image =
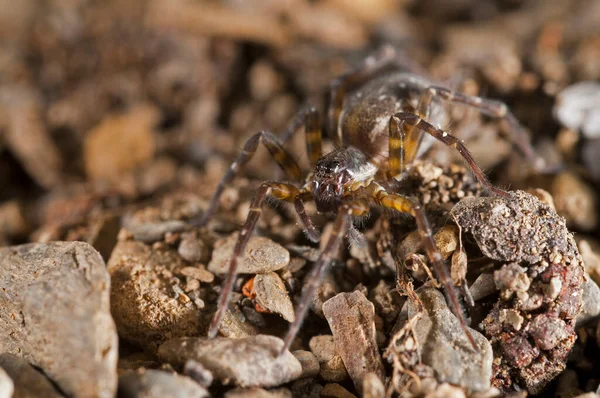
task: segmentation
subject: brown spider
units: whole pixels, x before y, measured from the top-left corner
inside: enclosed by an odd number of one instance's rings
[[[326,119],[326,131],[336,139],[337,149],[325,155],[322,154],[322,138],[319,114],[315,108],[309,107],[299,113],[290,126],[286,136],[293,134],[304,124],[307,150],[313,170],[307,175],[302,186],[279,182],[264,182],[258,189],[230,260],[228,273],[208,335],[215,337],[230,299],[233,283],[237,274],[237,261],[251,237],[267,196],[293,203],[303,229],[310,240],[318,243],[320,235],[305,212],[304,203],[313,199],[319,212],[336,215],[333,231],[307,279],[295,318],[285,338],[282,352],[288,349],[300,326],[323,276],[348,231],[356,234],[352,225],[352,218],[368,214],[372,204],[413,216],[422,237],[424,249],[433,266],[436,277],[442,282],[449,305],[460,321],[463,329],[472,346],[477,349],[474,341],[467,328],[455,289],[451,282],[446,266],[434,242],[431,229],[425,213],[417,202],[394,191],[394,182],[404,177],[407,169],[418,155],[424,133],[457,150],[464,159],[480,183],[494,194],[506,196],[507,192],[492,185],[478,166],[461,140],[435,126],[442,122],[446,114],[440,100],[461,103],[475,108],[487,115],[505,119],[511,128],[513,143],[528,159],[535,160],[535,155],[528,141],[526,133],[506,105],[500,102],[466,95],[433,85],[426,79],[408,71],[412,69],[390,46],[384,46],[356,68],[333,80],[329,89],[329,103]],[[223,190],[255,153],[259,143],[263,143],[275,160],[293,181],[301,181],[301,171],[296,161],[283,147],[278,138],[265,130],[251,137],[220,183],[206,212],[192,224],[205,225],[214,213]]]

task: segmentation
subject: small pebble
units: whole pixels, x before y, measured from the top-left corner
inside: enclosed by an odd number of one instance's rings
[[[191,359],[198,361],[207,369],[223,384],[235,384],[242,387],[271,387],[280,385],[299,378],[302,373],[302,367],[299,361],[288,351],[279,356],[279,351],[283,345],[283,341],[277,337],[264,335],[259,335],[239,339],[217,338],[212,339],[200,338],[180,338],[171,340],[164,343],[159,347],[158,356],[163,360],[175,366],[181,366]]]
[[[159,370],[144,370],[140,371],[130,371],[120,376],[119,381],[119,397],[126,398],[136,398],[140,397],[149,398],[162,398],[166,397],[181,398],[202,398],[211,396],[205,388],[188,377],[182,376],[177,374]]]
[[[283,282],[277,273],[273,272],[265,274],[258,274],[254,279],[254,291],[256,295],[255,299],[257,304],[273,313],[279,314],[287,321],[291,323],[295,318],[294,308],[288,293]]]
[[[3,370],[0,366],[0,398],[9,398],[13,397],[14,389],[14,384],[12,380],[6,372],[7,371]]]
[[[300,378],[307,378],[316,377],[320,371],[320,367],[319,362],[316,357],[311,351],[298,350],[291,353],[298,359],[302,366],[302,373]]]
[[[321,398],[356,398],[356,396],[347,390],[339,384],[335,383],[330,383],[325,385],[321,392]]]
[[[278,270],[286,266],[290,261],[290,256],[288,251],[280,245],[268,238],[255,236],[257,237],[251,237],[246,247],[244,255],[239,258],[238,263],[238,272],[241,274],[257,274],[266,273]],[[228,264],[238,237],[238,231],[225,238],[218,240],[215,244],[211,259],[208,266],[209,271],[216,274],[223,275],[228,272]]]
[[[2,393],[2,370],[4,370],[12,380],[11,383],[14,383],[14,397],[33,397],[56,398],[64,397],[56,391],[55,387],[45,375],[37,370],[22,358],[9,354],[0,354],[0,397],[6,397]],[[10,398],[12,395],[8,395]]]
[[[206,388],[210,387],[213,381],[213,376],[211,372],[205,368],[202,364],[197,361],[191,359],[186,361],[183,369],[183,373],[195,381],[202,386]]]

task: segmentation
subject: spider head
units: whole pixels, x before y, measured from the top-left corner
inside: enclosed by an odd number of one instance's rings
[[[352,178],[346,159],[337,150],[320,159],[317,163],[312,182],[312,190],[315,203],[319,212],[325,213],[336,212],[340,205],[344,194],[344,187]]]

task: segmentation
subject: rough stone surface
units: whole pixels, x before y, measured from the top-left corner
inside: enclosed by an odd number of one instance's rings
[[[469,330],[479,349],[475,354],[458,320],[448,307],[442,293],[434,288],[425,288],[417,291],[424,305],[425,313],[417,322],[414,328],[417,341],[421,348],[423,363],[429,366],[434,370],[437,380],[461,386],[472,392],[484,391],[490,388],[490,381],[492,374],[492,363],[493,355],[491,345],[483,335],[473,329]],[[408,300],[406,308],[408,319],[417,313],[417,306]]]
[[[302,367],[299,361],[288,351],[279,356],[279,351],[283,345],[283,341],[277,337],[264,335],[259,335],[235,340],[224,338],[207,339],[203,338],[180,338],[171,340],[164,343],[159,347],[158,354],[160,358],[176,366],[182,366],[188,359],[193,359],[203,364],[216,378],[225,384],[236,384],[242,387],[268,387],[277,386],[296,379],[302,374]]]
[[[311,338],[309,345],[311,352],[314,354],[318,361],[320,366],[320,371],[319,373],[322,379],[329,382],[340,382],[344,380],[348,377],[348,373],[345,367],[343,360],[337,351],[334,339],[332,335],[319,335]]]
[[[581,313],[576,317],[576,327],[579,327],[597,318],[600,314],[600,287],[588,276],[586,281],[583,286],[582,299],[583,304]]]
[[[31,244],[0,249],[0,285],[3,291],[0,300],[0,352],[15,354],[41,369],[67,394],[77,396],[113,397],[117,386],[116,366],[117,362],[117,336],[114,323],[110,315],[109,300],[110,281],[104,262],[98,252],[86,243],[77,242],[59,243]]]
[[[0,357],[0,369],[3,369],[10,377],[14,383],[14,397],[25,398],[32,397],[59,398],[64,396],[57,392],[51,382],[41,373],[31,366],[28,362],[23,359],[11,354],[2,354]],[[0,391],[0,397],[4,396]]]
[[[119,397],[124,398],[136,398],[140,397],[149,398],[161,398],[165,397],[180,398],[200,398],[209,397],[210,395],[206,389],[187,377],[164,371],[156,370],[145,370],[138,372],[128,372],[119,377]]]
[[[488,257],[502,263],[494,273],[494,284],[500,291],[499,299],[481,324],[482,329],[494,347],[494,386],[505,392],[517,389],[527,389],[530,394],[538,394],[550,381],[564,370],[568,355],[575,342],[575,319],[581,310],[584,279],[583,260],[577,249],[573,236],[568,231],[564,220],[549,205],[526,193],[518,191],[509,194],[509,198],[495,197],[485,197],[465,199],[456,205],[453,212],[464,233],[473,236],[480,250]]]
[[[280,314],[287,322],[293,322],[295,318],[295,314],[293,305],[288,293],[282,280],[277,273],[273,272],[265,274],[258,274],[254,279],[254,290],[256,302],[259,305],[270,312]]]
[[[266,273],[278,270],[286,266],[290,260],[289,252],[279,244],[267,238],[257,236],[250,239],[246,247],[244,255],[239,258],[238,265],[238,272],[242,274],[257,274]],[[234,248],[239,233],[235,232],[229,236],[218,241],[215,244],[211,259],[208,266],[208,270],[216,274],[222,275],[227,273],[228,269],[228,264]]]
[[[291,391],[285,388],[281,388],[272,390],[267,390],[260,388],[237,388],[229,391],[223,396],[226,398],[292,398],[293,396]]]
[[[341,293],[330,299],[323,304],[323,311],[333,333],[333,337],[337,351],[343,359],[344,364],[358,391],[362,390],[363,380],[366,374],[372,372],[382,379],[385,375],[375,336],[375,327],[374,318],[375,314],[374,305],[360,292],[356,291],[351,293]]]
[[[107,266],[112,279],[111,302],[111,310],[121,338],[146,349],[154,350],[162,342],[175,337],[199,335],[204,324],[201,309],[186,293],[174,290],[171,280],[176,269],[182,269],[186,265],[175,250],[153,250],[142,242],[132,241],[120,241],[114,249]]]

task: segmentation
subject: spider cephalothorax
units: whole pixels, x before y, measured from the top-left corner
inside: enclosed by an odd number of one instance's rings
[[[321,126],[318,110],[309,106],[298,113],[288,131],[299,131],[298,125],[303,122],[309,159],[313,168],[302,181],[302,173],[297,163],[273,134],[263,131],[251,137],[220,183],[206,211],[194,224],[203,226],[215,212],[221,194],[243,165],[250,160],[261,142],[290,178],[298,183],[264,182],[258,189],[233,251],[227,276],[209,332],[210,338],[216,335],[228,304],[237,270],[237,260],[244,250],[254,230],[266,198],[270,197],[293,203],[307,237],[317,243],[320,235],[305,211],[305,201],[314,201],[319,212],[336,215],[332,232],[306,281],[294,320],[285,339],[282,351],[287,349],[299,328],[323,275],[348,231],[359,233],[352,226],[353,218],[367,215],[372,205],[414,216],[427,255],[437,278],[442,283],[450,307],[459,319],[468,340],[475,348],[475,343],[467,328],[457,295],[444,262],[434,242],[427,218],[419,203],[390,188],[396,186],[392,182],[402,177],[417,156],[423,136],[431,137],[458,151],[479,181],[487,190],[497,195],[508,195],[504,191],[490,184],[462,142],[448,132],[436,127],[444,110],[442,106],[443,101],[459,103],[472,107],[490,116],[504,119],[511,128],[513,144],[531,161],[536,160],[525,133],[515,117],[503,103],[477,97],[469,96],[434,85],[425,78],[412,72],[391,47],[384,47],[356,68],[331,82],[325,124],[329,136],[336,139],[337,149],[323,156]]]

